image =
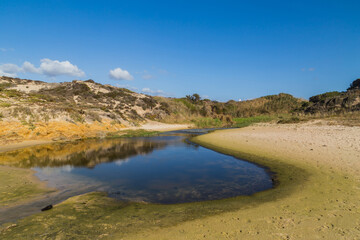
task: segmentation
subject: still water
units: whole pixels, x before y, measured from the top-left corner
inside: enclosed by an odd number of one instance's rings
[[[79,141],[70,143],[54,144],[26,149],[2,156],[6,158],[2,163],[13,166],[34,169],[38,178],[47,182],[49,186],[58,189],[62,195],[67,197],[91,191],[105,191],[111,196],[120,200],[170,204],[227,198],[242,195],[248,195],[271,188],[273,184],[269,173],[262,167],[236,158],[213,151],[192,143],[187,139],[203,132],[195,130],[186,130],[167,133],[156,137],[136,138],[127,138]]]

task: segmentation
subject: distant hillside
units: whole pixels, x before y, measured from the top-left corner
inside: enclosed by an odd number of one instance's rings
[[[284,93],[262,97],[252,100],[236,102],[232,100],[225,103],[206,99],[202,100],[195,95],[184,98],[174,98],[154,97],[136,93],[127,89],[96,83],[92,80],[57,83],[51,83],[6,77],[0,77],[0,112],[2,120],[17,120],[30,125],[35,122],[64,121],[76,123],[88,123],[108,121],[128,125],[140,124],[147,119],[170,122],[174,120],[184,121],[199,117],[223,118],[228,117],[249,117],[263,115],[290,113],[302,106],[305,101]]]
[[[161,104],[156,101],[153,97],[133,92],[127,89],[114,87],[109,85],[102,85],[91,80],[83,81],[77,81],[58,83],[52,83],[14,78],[4,77],[0,77],[0,143],[17,142],[30,139],[35,140],[39,139],[56,140],[76,139],[94,137],[104,137],[107,133],[118,131],[128,126],[134,126],[139,125],[145,122],[147,117],[158,120],[164,117],[168,113],[161,109]]]
[[[75,80],[71,82],[54,83],[6,77],[0,77],[0,143],[18,142],[25,140],[59,140],[103,137],[130,126],[139,126],[148,120],[152,120],[170,123],[193,123],[198,127],[245,126],[255,122],[277,120],[283,123],[300,121],[310,116],[335,114],[360,111],[360,80],[355,80],[346,92],[330,92],[311,97],[309,101],[302,99],[296,98],[291,95],[283,93],[261,97],[253,100],[220,102],[203,99],[197,94],[180,98],[154,97],[134,92],[127,89],[97,83],[92,80],[83,81]]]
[[[47,121],[58,120],[72,122],[91,123],[95,121],[101,122],[107,120],[116,123],[121,123],[127,125],[132,125],[143,122],[147,115],[151,115],[154,118],[159,119],[166,114],[160,107],[162,106],[152,97],[133,92],[127,89],[114,87],[110,85],[104,85],[96,83],[92,80],[57,83],[50,83],[5,77],[0,77],[0,97],[1,117],[3,120],[14,119],[29,123],[39,121]]]
[[[236,101],[232,100],[225,103],[221,102],[213,101],[206,99],[202,100],[192,96],[188,96],[185,98],[175,99],[177,98],[169,98],[157,97],[156,100],[162,104],[162,108],[170,115],[164,118],[165,121],[182,121],[185,119],[191,119],[199,117],[203,117],[216,118],[222,120],[224,119],[231,123],[233,118],[245,118],[266,115],[290,114],[302,107],[302,105],[308,101],[296,98],[288,94],[281,93],[277,95],[270,95],[251,100],[243,101]]]
[[[314,96],[309,99],[309,103],[303,109],[305,113],[312,114],[337,114],[349,112],[353,112],[360,111],[360,78],[351,83],[351,84],[347,91],[341,92],[333,91],[335,92],[329,92],[321,94]]]

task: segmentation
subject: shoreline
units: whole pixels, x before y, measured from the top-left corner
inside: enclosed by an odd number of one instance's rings
[[[4,153],[7,152],[35,146],[49,144],[53,143],[70,142],[80,140],[89,139],[89,137],[85,137],[87,138],[79,138],[64,140],[60,140],[56,141],[47,139],[27,140],[22,141],[8,144],[4,144],[0,145],[0,153]],[[168,124],[152,121],[148,121],[147,123],[139,127],[131,127],[123,128],[117,132],[125,131],[130,130],[138,130],[155,131],[162,132],[178,130],[187,129],[191,127],[193,125],[187,124]],[[97,138],[101,138],[99,137],[94,137]]]
[[[11,231],[4,232],[6,239],[21,238],[25,228],[29,228],[35,238],[41,234],[37,227],[38,223],[47,219],[56,224],[46,224],[46,231],[58,231],[72,223],[84,221],[83,225],[68,229],[68,236],[75,236],[79,230],[98,236],[103,235],[110,239],[152,239],[156,240],[167,239],[284,239],[343,239],[357,239],[360,235],[360,212],[357,206],[360,206],[359,179],[360,164],[358,156],[360,128],[336,126],[320,126],[308,124],[299,124],[279,125],[263,124],[240,129],[220,130],[196,137],[193,141],[213,150],[240,158],[269,168],[277,174],[279,185],[274,188],[248,196],[241,196],[228,199],[184,204],[166,205],[133,203],[124,208],[118,207],[123,204],[98,193],[91,193],[73,197],[57,205],[54,210],[28,217],[19,221],[18,226]],[[110,216],[96,223],[92,222],[90,216]],[[110,227],[108,231],[103,228],[104,223]],[[90,230],[86,224],[95,225]],[[79,210],[73,212],[74,207]],[[134,215],[139,217],[134,219]],[[128,226],[129,221],[132,225]]]
[[[48,186],[46,182],[42,181],[35,176],[36,170],[22,168],[3,165],[4,166],[0,166],[0,180],[3,176],[8,175],[8,179],[12,179],[8,185],[13,187],[12,191],[18,192],[24,191],[23,189],[27,188],[23,196],[19,198],[17,194],[8,196],[10,194],[3,192],[6,197],[0,198],[0,213],[12,208],[16,209],[17,206],[34,203],[37,201],[43,200],[47,198],[49,193],[56,195],[60,190]],[[65,142],[73,142],[81,140],[92,139],[94,138],[85,138],[83,139],[77,139],[61,140],[55,141],[46,139],[42,140],[28,140],[4,145],[0,145],[0,154],[8,154],[10,152],[43,145],[54,144]],[[149,122],[140,127],[130,127],[121,129],[120,131],[135,130],[157,131],[159,132],[170,131],[189,128],[190,124],[167,124],[151,121],[147,121]],[[13,175],[17,176],[20,171],[22,176],[17,178],[12,178]],[[0,190],[8,189],[4,186]]]
[[[253,201],[261,201],[258,205],[196,220],[165,229],[135,235],[132,239],[144,238],[149,239],[179,239],[188,238],[198,239],[202,236],[207,239],[316,239],[320,238],[331,239],[357,239],[360,235],[360,212],[358,208],[360,202],[359,181],[360,162],[358,156],[360,127],[330,126],[320,126],[312,124],[298,124],[278,125],[264,124],[240,129],[220,130],[204,135],[196,137],[194,141],[202,146],[265,166],[276,172],[279,179],[278,187],[252,195]],[[354,144],[348,144],[352,139]]]

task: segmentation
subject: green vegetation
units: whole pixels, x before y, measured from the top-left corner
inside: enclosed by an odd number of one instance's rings
[[[360,79],[357,79],[355,80],[351,83],[349,88],[346,90],[349,90],[360,89]]]
[[[7,97],[12,98],[21,97],[22,95],[22,93],[16,90],[12,89],[8,90],[9,89],[5,89],[0,92],[2,93]]]
[[[51,96],[43,94],[35,93],[29,93],[28,98],[28,100],[26,101],[34,103],[41,102],[53,102],[54,100]]]
[[[321,94],[310,97],[309,100],[310,102],[315,103],[319,102],[324,101],[329,98],[333,98],[341,95],[343,93],[336,91],[332,91],[334,92],[328,92]]]
[[[46,192],[48,192],[43,185],[38,183],[32,174],[34,173],[30,170],[15,168],[0,166],[0,194],[0,207],[11,206],[23,202],[27,201]]]
[[[192,113],[196,113],[199,110],[195,104],[191,102],[187,99],[183,98],[178,98],[180,99],[172,99],[176,102],[181,103]]]
[[[255,116],[257,117],[239,118],[235,118],[233,119],[234,123],[233,127],[245,127],[250,125],[254,123],[267,122],[269,122],[275,119],[277,117],[273,116]]]
[[[127,130],[119,131],[115,133],[109,133],[107,136],[107,138],[121,138],[138,137],[148,137],[155,136],[159,135],[160,132],[156,131],[149,131],[141,129],[137,129],[139,130]]]
[[[0,107],[6,107],[4,108],[9,107],[12,105],[10,103],[4,102],[0,102]]]
[[[194,94],[190,96],[191,95],[186,95],[186,99],[190,101],[191,102],[196,103],[200,101],[201,99],[200,95],[196,93],[194,93]]]
[[[36,81],[8,78],[4,78],[10,82],[0,84],[0,108],[3,115],[13,117],[21,121],[30,117],[37,121],[50,121],[55,118],[61,117],[71,122],[91,123],[95,121],[104,123],[104,118],[113,122],[122,122],[126,121],[139,127],[146,119],[168,123],[192,123],[198,128],[221,127],[242,127],[259,122],[277,121],[281,123],[292,123],[316,117],[339,116],[347,112],[360,111],[359,98],[360,100],[359,79],[355,80],[350,86],[351,91],[343,92],[329,92],[311,97],[309,102],[284,93],[266,96],[250,100],[221,102],[201,98],[199,94],[195,93],[182,98],[172,98],[145,96],[136,93],[129,90],[96,83],[92,80],[67,82],[49,85],[36,92],[27,93],[8,88],[18,84],[46,84]],[[9,102],[7,98],[13,98]]]
[[[281,119],[276,123],[281,124],[285,124],[294,123],[298,123],[302,121],[303,120],[298,117],[293,116],[293,117],[282,119]]]
[[[288,94],[280,94],[267,96],[252,100],[236,102],[232,100],[225,103],[207,100],[202,100],[197,94],[189,95],[185,98],[175,99],[158,97],[157,100],[161,103],[163,108],[170,114],[162,120],[166,122],[173,122],[176,118],[176,122],[187,121],[193,121],[197,127],[207,127],[212,126],[216,127],[221,126],[236,126],[235,121],[236,118],[239,126],[246,125],[246,121],[255,122],[267,121],[264,116],[268,116],[268,118],[282,114],[291,114],[296,112],[306,101],[298,99]]]
[[[10,83],[0,83],[0,91],[4,91],[3,90],[8,88],[12,86],[12,84]]]
[[[198,118],[191,121],[195,124],[195,126],[198,128],[210,128],[223,127],[224,125],[224,124],[220,119],[216,118],[202,117],[204,118]]]

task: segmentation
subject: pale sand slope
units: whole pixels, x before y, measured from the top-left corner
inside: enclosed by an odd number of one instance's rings
[[[286,172],[278,174],[280,185],[272,191],[276,194],[289,193],[280,198],[270,198],[265,203],[249,208],[183,223],[173,227],[140,233],[130,239],[273,239],[360,239],[360,174],[360,127],[324,126],[313,124],[294,124],[290,125],[271,125],[253,126],[241,129],[224,130],[201,136],[196,141],[219,150],[225,152],[226,149],[249,153],[253,155],[266,157],[270,166],[277,161],[283,164],[287,163],[302,169],[299,173],[288,176]],[[258,194],[253,198],[265,198],[266,194]],[[292,186],[287,183],[293,180],[297,183]],[[228,152],[236,155],[236,152]]]
[[[148,120],[147,121],[147,122],[141,126],[139,127],[132,127],[129,129],[138,129],[142,129],[150,131],[160,131],[162,132],[167,131],[171,131],[184,129],[188,129],[192,127],[194,127],[190,124],[168,124],[154,121]],[[126,130],[130,128],[128,128],[127,129],[123,129]]]

